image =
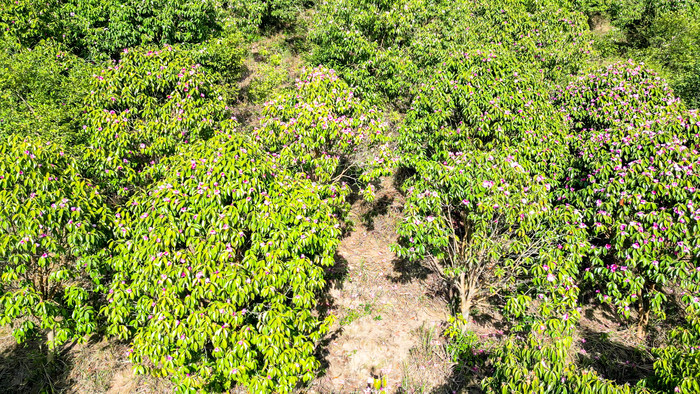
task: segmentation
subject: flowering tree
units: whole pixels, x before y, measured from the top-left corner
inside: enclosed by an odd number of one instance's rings
[[[102,70],[93,76],[90,95],[87,99],[85,122],[83,133],[87,146],[82,164],[86,173],[113,188],[122,188],[145,182],[143,170],[158,162],[161,158],[173,154],[179,146],[201,139],[209,139],[219,130],[230,128],[231,113],[225,92],[216,86],[217,77],[195,62],[189,52],[179,47],[166,47],[159,50],[143,49],[125,52],[121,60],[113,66]]]
[[[246,136],[222,134],[209,142],[196,144],[189,150],[165,162],[169,176],[129,202],[128,209],[120,212],[117,224],[119,239],[111,265],[117,273],[108,295],[109,304],[102,310],[110,324],[108,331],[123,338],[132,338],[131,360],[138,365],[137,372],[171,377],[183,389],[223,390],[240,383],[255,392],[275,390],[287,392],[303,381],[310,381],[319,364],[314,355],[315,344],[328,328],[330,321],[312,313],[317,302],[314,294],[324,286],[324,267],[331,265],[341,229],[335,208],[344,204],[344,196],[324,185],[295,177]]]
[[[697,229],[700,218],[696,186],[700,156],[697,145],[700,122],[696,114],[686,112],[666,84],[641,65],[618,63],[598,73],[581,77],[563,90],[562,97],[573,121],[578,127],[571,147],[579,155],[573,167],[564,198],[584,211],[592,245],[584,278],[595,286],[598,299],[616,308],[620,315],[630,319],[633,306],[637,308],[638,337],[644,338],[651,314],[664,318],[668,299],[668,290],[675,286],[685,287],[696,270],[700,236]]]
[[[4,141],[0,148],[0,303],[0,324],[17,324],[12,333],[20,342],[37,333],[48,333],[48,345],[51,350],[69,340],[80,339],[96,330],[95,293],[102,290],[102,276],[104,272],[103,249],[110,235],[110,217],[98,189],[82,179],[75,171],[75,163],[55,144],[36,139],[16,136]]]
[[[396,249],[401,256],[425,261],[446,279],[449,288],[456,290],[462,315],[466,317],[474,301],[498,292],[514,296],[517,285],[531,281],[532,268],[540,264],[554,271],[543,271],[544,276],[554,278],[562,264],[539,261],[548,249],[559,245],[580,243],[575,240],[580,233],[578,214],[569,210],[554,211],[551,194],[568,165],[565,119],[544,95],[549,83],[543,74],[521,64],[515,53],[496,47],[491,50],[479,50],[451,55],[436,69],[432,78],[419,90],[412,103],[400,136],[403,164],[416,172],[406,183],[407,197],[404,221],[399,229],[400,245]],[[513,313],[522,314],[528,301],[521,297],[513,305]],[[575,270],[575,265],[564,269],[569,277]]]
[[[344,183],[349,180],[362,186],[367,186],[369,182],[388,171],[388,161],[386,126],[376,109],[368,105],[367,102],[356,97],[350,87],[331,70],[321,67],[304,70],[291,92],[265,104],[259,128],[254,131],[255,138],[264,143],[266,149],[279,158],[280,162],[292,170],[297,171],[313,181],[330,184]],[[364,189],[366,198],[372,196],[372,185]]]
[[[577,222],[576,215],[562,210],[554,210],[549,201],[550,179],[530,173],[512,156],[503,153],[475,151],[469,154],[456,153],[443,163],[422,163],[416,176],[409,183],[403,222],[399,229],[400,245],[395,248],[399,256],[424,261],[445,279],[450,291],[454,290],[458,297],[461,314],[465,319],[469,317],[471,308],[481,300],[498,293],[509,295],[523,282],[529,271],[546,280],[541,283],[570,281],[572,267],[561,266],[565,262],[547,258],[547,250],[567,244],[581,242],[575,237],[579,231],[573,223]],[[525,299],[521,299],[520,314],[525,308]]]

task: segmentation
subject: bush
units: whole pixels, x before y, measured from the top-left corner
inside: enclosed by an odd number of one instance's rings
[[[120,62],[93,75],[90,87],[91,91],[86,100],[84,123],[82,132],[87,146],[83,160],[84,172],[104,184],[111,190],[118,188],[120,192],[147,181],[147,175],[142,172],[166,156],[174,154],[178,147],[198,140],[211,138],[218,130],[229,130],[232,116],[227,90],[216,84],[221,80],[220,75],[211,72],[193,59],[192,53],[180,47],[166,47],[158,50],[147,48],[125,52]],[[195,51],[201,60],[211,59],[206,54]],[[211,62],[219,64],[215,57]]]
[[[39,136],[47,140],[64,142],[68,145],[75,143],[77,120],[81,114],[82,100],[90,67],[78,58],[66,52],[62,46],[52,41],[44,41],[38,44],[31,50],[22,47],[10,38],[0,39],[0,138],[15,134]]]
[[[667,79],[678,95],[692,108],[699,108],[700,102],[696,93],[698,69],[697,60],[700,56],[700,24],[698,20],[700,13],[700,3],[696,0],[626,0],[622,1],[602,0],[576,0],[574,6],[591,16],[598,14],[607,16],[616,28],[604,35],[599,36],[596,46],[606,58],[631,58],[651,64]]]
[[[572,12],[561,6],[558,1],[522,2],[500,1],[472,1],[408,0],[396,2],[367,2],[359,0],[333,0],[322,3],[315,18],[310,38],[315,45],[311,60],[335,69],[354,86],[359,94],[374,100],[386,101],[402,110],[410,103],[415,87],[434,77],[434,68],[459,53],[486,50],[510,51],[516,53],[521,62],[531,64],[534,69],[542,69],[550,78],[559,78],[577,70],[580,59],[585,58],[590,50],[585,22],[579,13]]]
[[[297,90],[272,102],[265,108],[261,126],[252,135],[219,133],[207,141],[200,141],[158,164],[155,170],[166,176],[146,193],[136,195],[119,214],[118,231],[120,235],[111,264],[116,274],[109,296],[109,305],[102,309],[110,322],[109,333],[133,340],[131,358],[137,365],[137,372],[171,377],[183,390],[226,390],[237,384],[256,392],[275,390],[288,393],[300,383],[309,381],[320,364],[315,357],[315,346],[332,321],[316,314],[317,292],[325,287],[324,267],[331,266],[348,206],[346,198],[350,188],[339,184],[338,172],[364,141],[379,141],[382,129],[374,117],[363,115],[365,107],[331,71],[313,68],[297,83]],[[367,173],[362,179],[369,181],[373,173]]]
[[[256,139],[264,142],[266,149],[278,156],[281,164],[311,180],[327,184],[336,184],[348,181],[363,187],[368,186],[364,191],[365,197],[372,198],[372,186],[367,184],[382,174],[387,174],[386,127],[375,108],[357,97],[347,84],[337,76],[333,70],[320,67],[304,70],[291,92],[267,103],[262,112],[261,127],[254,132]]]
[[[506,393],[510,392],[527,393],[567,393],[615,394],[650,393],[646,390],[634,388],[627,384],[619,385],[609,380],[605,380],[593,371],[577,369],[575,364],[567,362],[567,353],[572,341],[571,337],[557,337],[545,339],[530,336],[525,338],[517,338],[510,339],[491,356],[495,361],[493,374],[483,381],[482,386],[487,393]]]
[[[281,59],[280,55],[276,54],[269,57],[269,63],[260,63],[256,65],[255,75],[251,77],[250,84],[247,90],[247,99],[254,103],[262,103],[274,97],[279,90],[284,88],[284,84],[290,79],[288,70],[280,66]]]
[[[0,147],[0,282],[0,324],[19,324],[13,328],[13,335],[21,342],[39,333],[48,333],[48,346],[52,349],[70,340],[80,340],[86,335],[96,331],[96,295],[102,292],[105,254],[103,249],[111,235],[111,216],[98,189],[81,178],[75,171],[75,164],[56,144],[29,137],[14,136],[7,139]]]
[[[314,355],[315,344],[327,330],[330,320],[321,318],[313,312],[317,302],[315,295],[325,285],[324,268],[332,264],[340,230],[335,208],[344,198],[322,185],[294,177],[247,137],[240,135],[221,135],[208,142],[195,144],[190,150],[167,161],[168,176],[145,193],[135,196],[128,205],[130,210],[121,212],[117,226],[120,237],[111,264],[117,273],[109,294],[109,305],[103,309],[110,323],[109,332],[124,338],[133,337],[130,359],[138,365],[137,372],[171,377],[185,391],[194,389],[225,390],[238,383],[256,392],[276,390],[287,392],[303,381],[310,381],[319,364]]]
[[[95,60],[118,55],[123,49],[148,44],[164,45],[169,44],[202,42],[219,31],[216,1],[154,0],[138,1],[116,0],[101,1],[93,0],[82,1],[69,0],[28,1],[22,0],[17,2],[8,2],[0,11],[0,26],[10,34],[18,37],[24,46],[32,48],[42,39],[52,38],[64,44],[67,48],[78,56]]]
[[[250,33],[255,33],[261,29],[274,28],[294,23],[298,15],[309,2],[304,0],[227,0],[223,2],[223,7],[229,11],[231,20],[235,26],[244,31]]]
[[[579,138],[572,141],[572,150],[578,157],[572,169],[565,199],[583,211],[592,245],[584,278],[594,286],[599,300],[610,305],[626,318],[630,318],[632,306],[638,308],[638,336],[644,339],[651,314],[665,319],[669,289],[678,285],[682,288],[695,270],[695,257],[700,251],[700,244],[695,233],[700,217],[700,212],[694,203],[697,193],[693,180],[699,175],[693,165],[699,161],[697,136],[700,125],[697,118],[687,113],[668,87],[650,71],[634,64],[618,63],[598,73],[582,77],[565,88],[563,96],[572,120],[579,127],[575,131]]]

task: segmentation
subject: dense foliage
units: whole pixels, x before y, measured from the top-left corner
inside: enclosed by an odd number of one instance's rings
[[[699,83],[700,35],[700,2],[695,0],[575,0],[576,6],[588,15],[592,28],[608,32],[599,36],[597,44],[604,54],[626,58],[630,57],[648,62],[658,68],[680,97],[692,108],[700,107]]]
[[[700,244],[696,234],[700,211],[694,204],[697,194],[695,183],[700,156],[697,136],[700,131],[697,115],[686,112],[665,83],[658,80],[653,72],[633,64],[615,64],[599,73],[582,77],[565,88],[561,100],[567,104],[566,110],[574,123],[577,136],[570,145],[578,157],[572,169],[566,199],[584,211],[593,246],[584,278],[592,283],[600,300],[611,305],[626,318],[630,317],[630,306],[638,309],[638,335],[643,338],[651,313],[664,319],[669,290],[686,288],[699,279],[696,268]]]
[[[75,169],[75,163],[64,153],[59,145],[39,139],[15,136],[3,142],[0,151],[0,261],[2,292],[0,296],[0,323],[4,325],[20,321],[19,325],[13,329],[13,335],[21,342],[37,332],[49,332],[49,346],[53,348],[70,340],[80,339],[96,330],[96,293],[103,291],[104,252],[102,248],[110,237],[112,217],[98,188],[81,178]]]
[[[373,122],[340,117],[325,137],[305,135],[302,128],[337,120],[324,111],[324,102],[346,110],[355,104],[362,110],[366,103],[346,99],[353,94],[328,70],[314,69],[303,74],[295,92],[270,103],[260,127],[251,137],[232,130],[230,134],[220,132],[207,142],[198,143],[159,164],[159,171],[168,174],[145,193],[133,197],[118,215],[118,238],[110,265],[116,273],[104,311],[110,323],[109,332],[133,340],[131,359],[139,365],[136,371],[171,376],[184,389],[223,390],[240,383],[253,391],[289,391],[301,382],[308,382],[319,365],[315,357],[315,344],[327,330],[331,320],[315,314],[316,293],[325,286],[324,269],[332,264],[347,207],[347,189],[332,178],[339,163],[335,154],[351,153],[363,139],[381,138],[381,130],[375,126],[370,137],[364,134]],[[300,121],[299,138],[291,138],[279,118],[270,117],[276,112]],[[304,172],[305,150],[315,151],[312,142],[321,143],[323,156],[309,158],[311,173]]]
[[[562,393],[700,392],[700,173],[700,85],[700,4],[695,0],[406,0],[392,1],[336,0],[172,1],[16,0],[0,2],[0,324],[11,325],[18,341],[45,336],[50,350],[92,334],[115,336],[126,342],[136,372],[169,378],[184,392],[221,392],[241,387],[253,392],[290,392],[312,381],[321,366],[319,344],[334,322],[319,302],[343,232],[349,229],[350,202],[357,196],[372,201],[379,177],[393,174],[402,194],[394,251],[399,258],[422,264],[438,276],[455,315],[445,333],[454,352],[456,373],[473,375],[485,392]],[[614,380],[582,355],[582,341],[592,333],[587,320],[598,313],[630,334],[628,340],[650,358],[632,379]],[[502,315],[503,335],[483,352],[474,349],[488,345],[472,332],[474,314],[493,310]],[[271,56],[268,46],[285,44]],[[372,384],[385,388],[383,375]]]
[[[0,136],[6,136],[10,134],[35,135],[52,141],[63,140],[67,144],[74,143],[76,123],[81,114],[82,95],[85,91],[89,68],[84,62],[67,52],[64,47],[53,41],[43,41],[31,49],[23,47],[11,38],[0,39],[0,102]]]
[[[386,174],[386,127],[375,108],[355,96],[349,86],[337,76],[333,70],[318,67],[307,71],[297,80],[293,91],[265,104],[262,111],[261,126],[254,134],[257,140],[264,141],[266,148],[276,155],[279,162],[312,180],[323,183],[351,183],[361,186],[368,186],[364,195],[371,198],[373,185],[366,185],[378,176]]]
[[[165,47],[159,50],[146,49],[126,51],[119,62],[93,75],[90,87],[91,91],[84,108],[86,114],[82,132],[89,148],[84,158],[87,173],[96,178],[101,179],[112,187],[126,187],[130,185],[143,183],[141,172],[165,156],[173,154],[177,147],[202,139],[211,138],[216,132],[227,128],[232,116],[226,91],[216,84],[218,77],[193,59],[190,52],[177,47]]]
[[[309,1],[299,0],[226,0],[222,2],[223,8],[228,10],[234,25],[245,31],[254,31],[260,28],[277,28],[292,24],[296,21],[297,14],[304,9],[305,4],[309,4]]]
[[[143,194],[129,201],[130,211],[120,213],[117,225],[120,235],[111,266],[118,272],[109,293],[109,303],[104,310],[111,323],[109,331],[125,338],[133,336],[131,359],[141,365],[137,371],[172,376],[184,388],[227,389],[233,383],[242,383],[255,392],[292,388],[301,380],[308,381],[319,364],[314,357],[314,344],[327,329],[330,322],[312,314],[316,301],[314,293],[324,286],[323,267],[331,265],[340,230],[333,208],[341,196],[332,197],[327,187],[294,177],[245,136],[223,135],[205,144],[198,144],[165,164],[170,175]]]
[[[138,2],[121,0],[99,1],[54,0],[42,1],[22,0],[4,2],[0,14],[0,26],[19,38],[25,46],[32,47],[41,40],[50,37],[63,43],[77,55],[93,59],[115,55],[125,48],[146,44],[172,44],[186,42],[202,42],[221,28],[216,22],[216,2],[209,0],[195,2],[179,0],[151,0]]]
[[[567,74],[579,66],[576,58],[590,49],[585,46],[586,37],[582,15],[563,9],[558,1],[520,2],[407,0],[403,1],[368,3],[355,0],[325,1],[316,15],[315,26],[310,35],[316,45],[313,60],[336,69],[353,84],[359,86],[359,93],[376,97],[377,93],[399,103],[409,100],[413,90],[433,75],[433,71],[451,55],[468,51],[498,48],[516,53],[526,61],[535,63],[534,69],[544,69],[548,75]]]

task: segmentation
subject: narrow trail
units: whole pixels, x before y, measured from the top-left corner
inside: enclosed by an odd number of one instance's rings
[[[395,230],[403,202],[402,197],[394,187],[391,178],[385,178],[373,205],[360,200],[352,206],[351,216],[355,224],[355,230],[342,240],[332,276],[336,278],[332,284],[330,307],[337,320],[328,335],[322,361],[326,367],[325,372],[312,386],[311,391],[322,393],[345,393],[363,391],[372,377],[386,376],[389,392],[413,392],[418,389],[425,390],[443,382],[449,370],[448,359],[436,349],[444,350],[439,341],[440,326],[449,316],[444,300],[430,295],[435,279],[426,269],[401,262],[389,248],[396,239]]]

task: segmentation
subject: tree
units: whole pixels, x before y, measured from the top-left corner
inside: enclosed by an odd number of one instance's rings
[[[345,206],[344,196],[331,187],[294,176],[246,135],[222,134],[207,142],[196,143],[188,150],[164,162],[168,176],[145,192],[135,196],[119,214],[116,231],[119,235],[111,265],[116,274],[108,295],[108,304],[102,310],[109,322],[108,333],[131,339],[130,359],[137,365],[137,372],[171,377],[183,390],[226,390],[239,383],[255,392],[274,390],[288,392],[301,382],[309,381],[320,364],[314,354],[315,344],[327,330],[331,321],[313,312],[318,302],[315,294],[325,286],[324,267],[331,266],[341,231],[337,209]]]
[[[90,73],[90,67],[87,63],[67,52],[64,47],[51,40],[39,42],[32,50],[23,47],[12,38],[6,37],[0,40],[0,126],[0,138],[15,134],[40,136],[47,140],[64,142],[69,146],[76,143],[76,127],[81,114],[83,93],[87,88],[87,77]]]
[[[213,54],[207,53],[203,56],[196,51],[189,51],[184,48],[167,46],[161,49],[145,48],[125,52],[119,62],[92,75],[89,95],[86,99],[84,122],[81,133],[87,144],[81,164],[84,172],[110,189],[128,195],[133,187],[147,183],[149,175],[143,172],[165,157],[174,154],[179,147],[201,139],[211,138],[217,131],[229,129],[234,123],[227,90],[220,85],[222,76],[214,71],[219,67],[222,60]],[[195,52],[200,59],[213,63],[210,68],[195,61]],[[240,57],[235,58],[240,62],[243,53],[236,51]]]
[[[575,213],[553,208],[548,198],[552,181],[543,176],[529,172],[527,163],[519,161],[507,152],[492,151],[482,152],[476,150],[469,153],[455,153],[443,163],[420,163],[417,174],[407,185],[407,200],[404,212],[404,219],[399,227],[400,243],[395,249],[400,257],[427,262],[428,266],[445,280],[450,293],[455,291],[462,317],[468,319],[472,307],[494,295],[509,296],[521,285],[528,272],[546,278],[550,282],[567,281],[571,274],[560,275],[563,261],[547,258],[547,250],[581,242]]]
[[[636,306],[637,335],[641,340],[645,337],[651,315],[664,319],[669,303],[669,290],[676,286],[682,286],[695,272],[700,245],[698,222],[700,218],[695,181],[698,176],[698,136],[700,125],[696,114],[687,112],[666,83],[650,70],[630,62],[614,64],[598,72],[583,76],[563,89],[560,97],[574,124],[573,133],[578,137],[571,140],[571,149],[577,156],[562,194],[563,200],[577,207],[584,213],[592,248],[589,253],[584,278],[593,286],[599,300],[612,306],[625,318],[632,318],[632,309]]]
[[[12,333],[21,342],[38,333],[48,332],[48,346],[51,351],[69,340],[78,340],[96,330],[96,298],[102,289],[105,270],[104,248],[111,235],[111,217],[98,189],[80,177],[75,170],[75,163],[55,144],[31,137],[13,136],[0,146],[0,238],[0,281],[2,288],[0,295],[0,325],[19,323]]]
[[[42,40],[50,38],[64,44],[68,50],[80,57],[95,61],[103,60],[118,56],[123,49],[149,44],[161,46],[182,43],[200,43],[221,31],[215,1],[152,0],[138,1],[114,0],[101,1],[93,0],[55,0],[33,1],[22,0],[4,3],[0,11],[0,26],[6,33],[18,38],[25,47],[32,48]]]
[[[265,149],[278,157],[281,164],[293,171],[297,171],[313,181],[328,184],[353,183],[365,188],[364,195],[371,198],[373,189],[369,182],[388,173],[389,155],[387,148],[386,124],[382,120],[377,109],[355,95],[348,85],[331,70],[320,67],[305,70],[295,84],[294,90],[266,103],[263,109],[259,127],[254,132],[255,139],[265,143]]]

